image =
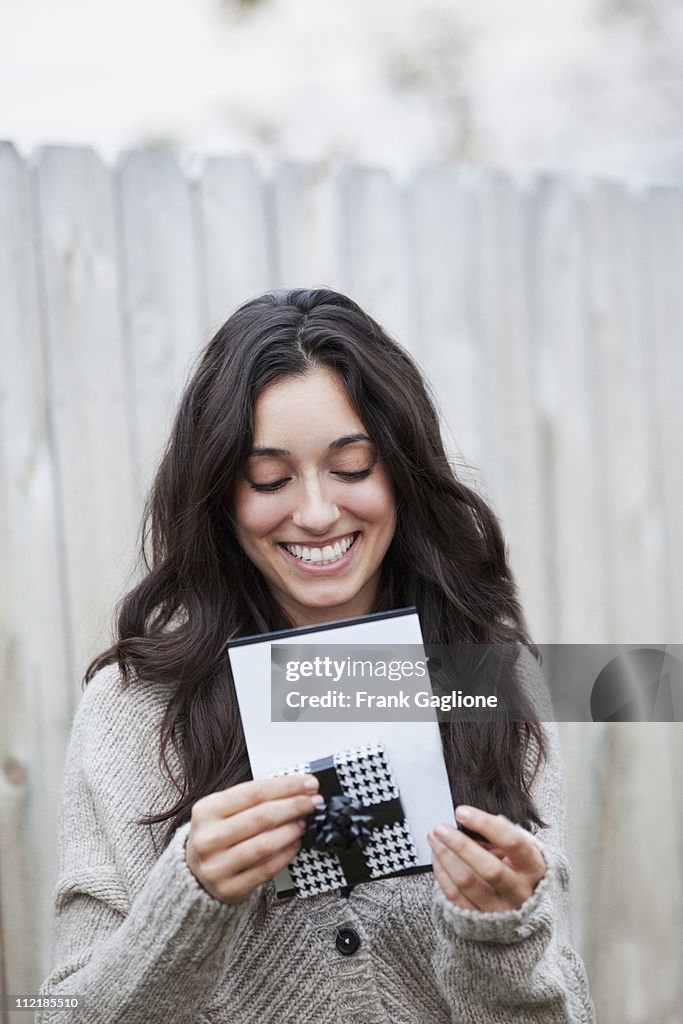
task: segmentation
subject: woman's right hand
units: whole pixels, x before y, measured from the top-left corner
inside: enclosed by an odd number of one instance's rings
[[[201,798],[192,805],[190,828],[185,851],[187,864],[203,888],[215,898],[229,904],[244,902],[261,883],[269,880],[292,860],[300,848],[300,839],[306,827],[305,819],[323,799],[317,793],[319,782],[315,776],[308,774],[295,774],[245,782]]]

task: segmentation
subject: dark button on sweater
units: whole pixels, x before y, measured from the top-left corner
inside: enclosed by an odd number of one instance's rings
[[[337,930],[336,947],[339,953],[344,956],[348,956],[354,954],[360,946],[361,942],[359,935],[354,929],[348,928],[342,928]]]

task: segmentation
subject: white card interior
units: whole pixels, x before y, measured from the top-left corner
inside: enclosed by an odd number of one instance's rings
[[[317,721],[271,722],[271,644],[352,645],[417,645],[422,649],[423,640],[417,613],[401,615],[327,628],[292,636],[272,637],[228,648],[253,776],[259,778],[301,762],[307,762],[366,743],[382,743],[399,790],[407,821],[411,829],[421,865],[431,866],[432,860],[426,833],[443,821],[455,823],[453,806],[436,715],[432,721],[410,722],[323,722]],[[293,888],[289,872],[284,868],[274,879],[278,893]],[[321,679],[321,688],[327,688],[327,682]]]

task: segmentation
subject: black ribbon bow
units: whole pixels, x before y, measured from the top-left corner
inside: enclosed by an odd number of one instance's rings
[[[316,808],[313,814],[309,819],[306,834],[312,846],[322,849],[328,849],[335,852],[352,848],[363,849],[370,840],[374,821],[373,815],[364,813],[363,807],[348,796],[335,794],[330,797],[326,803]]]
[[[400,797],[393,798],[376,803],[363,804],[344,793],[340,780],[337,774],[333,755],[311,763],[309,771],[319,779],[319,792],[325,799],[325,804],[317,808],[307,819],[307,828],[302,837],[302,849],[316,848],[337,857],[348,884],[353,885],[367,881],[370,877],[364,849],[384,826],[404,821],[405,817]]]

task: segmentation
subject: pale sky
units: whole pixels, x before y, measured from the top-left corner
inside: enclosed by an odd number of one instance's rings
[[[119,4],[80,0],[0,0],[0,138],[11,140],[25,153],[42,143],[92,144],[108,159],[120,149],[154,140],[169,140],[182,152],[246,152],[267,157],[346,158],[405,170],[428,161],[454,157],[520,171],[537,169],[678,181],[683,173],[683,4],[670,0],[568,0],[563,5],[554,0],[428,0],[417,5],[413,0],[270,0],[247,10],[220,0],[120,0]],[[607,18],[605,11],[620,4],[632,14]]]

